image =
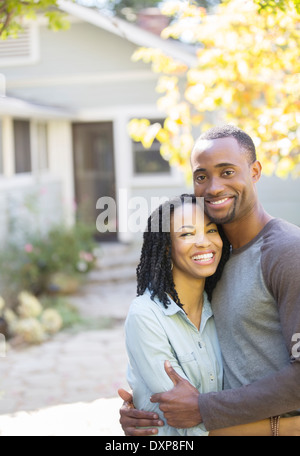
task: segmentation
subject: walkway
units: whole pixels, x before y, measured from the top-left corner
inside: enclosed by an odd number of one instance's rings
[[[71,298],[71,302],[78,307],[83,316],[94,318],[103,317],[103,322],[111,324],[107,329],[97,330],[86,330],[79,332],[63,331],[44,344],[21,349],[9,349],[6,358],[0,359],[0,436],[58,436],[123,435],[119,423],[119,410],[122,401],[117,397],[117,389],[121,387],[128,388],[126,380],[126,371],[127,359],[124,341],[124,321],[136,288],[135,280],[136,254],[133,254],[131,266],[127,256],[126,268],[118,269],[113,262],[101,270],[94,271],[89,282],[78,295]],[[107,275],[108,269],[119,278],[110,280]],[[104,271],[106,276],[103,282]]]

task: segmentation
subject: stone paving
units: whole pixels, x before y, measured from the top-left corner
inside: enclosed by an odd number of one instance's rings
[[[132,274],[126,274],[126,281],[108,282],[97,281],[94,273],[94,280],[83,287],[78,295],[70,297],[70,301],[77,306],[81,314],[88,318],[110,317],[111,327],[99,330],[63,331],[44,344],[37,346],[9,349],[6,358],[0,358],[0,436],[92,436],[106,436],[123,435],[119,423],[119,409],[122,402],[117,396],[117,388],[122,387],[127,388],[126,373],[127,358],[124,341],[124,321],[131,302],[135,295],[136,284],[134,279],[135,269],[132,267]],[[123,278],[120,272],[119,279]]]

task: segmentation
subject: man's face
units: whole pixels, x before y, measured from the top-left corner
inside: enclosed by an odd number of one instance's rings
[[[254,183],[255,184],[260,176],[260,165],[258,161],[250,165],[246,154],[241,149],[237,141],[232,137],[209,140],[201,140],[197,142],[192,153],[191,162],[193,174],[195,195],[198,197],[204,197],[205,207],[205,211],[213,222],[221,224],[231,223],[244,217],[252,210],[256,203],[257,199]]]

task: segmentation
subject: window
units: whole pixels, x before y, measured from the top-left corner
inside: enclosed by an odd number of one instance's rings
[[[15,170],[16,174],[24,173],[28,173],[32,171],[31,156],[30,130],[30,122],[22,120],[14,120],[14,136],[15,158]]]
[[[36,137],[37,149],[37,164],[38,170],[42,171],[48,169],[48,137],[47,124],[45,123],[38,123],[36,128],[36,132],[37,138]]]
[[[159,141],[155,139],[152,145],[149,149],[144,148],[141,142],[133,142],[134,171],[135,175],[140,175],[144,174],[148,175],[159,174],[170,174],[170,167],[169,162],[163,159],[160,153],[160,145]],[[151,124],[158,123],[163,124],[164,120],[153,120]]]
[[[0,175],[3,174],[3,141],[2,126],[2,122],[0,119]]]
[[[36,23],[35,25],[25,26],[22,32],[23,33],[19,33],[17,38],[9,37],[4,40],[0,40],[0,67],[16,65],[28,64],[36,62],[38,58],[38,37],[37,33],[38,29]]]

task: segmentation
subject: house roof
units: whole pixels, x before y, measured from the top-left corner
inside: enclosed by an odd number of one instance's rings
[[[156,48],[160,49],[168,55],[190,66],[194,66],[197,61],[194,47],[179,42],[174,40],[166,40],[136,25],[115,17],[110,17],[104,14],[99,10],[86,7],[67,0],[58,0],[57,5],[63,11],[71,15],[105,30],[125,39],[139,46],[144,47]]]
[[[5,96],[0,96],[0,115],[8,115],[27,118],[50,119],[68,119],[73,117],[74,113],[70,110],[32,103],[18,98],[9,97]]]

